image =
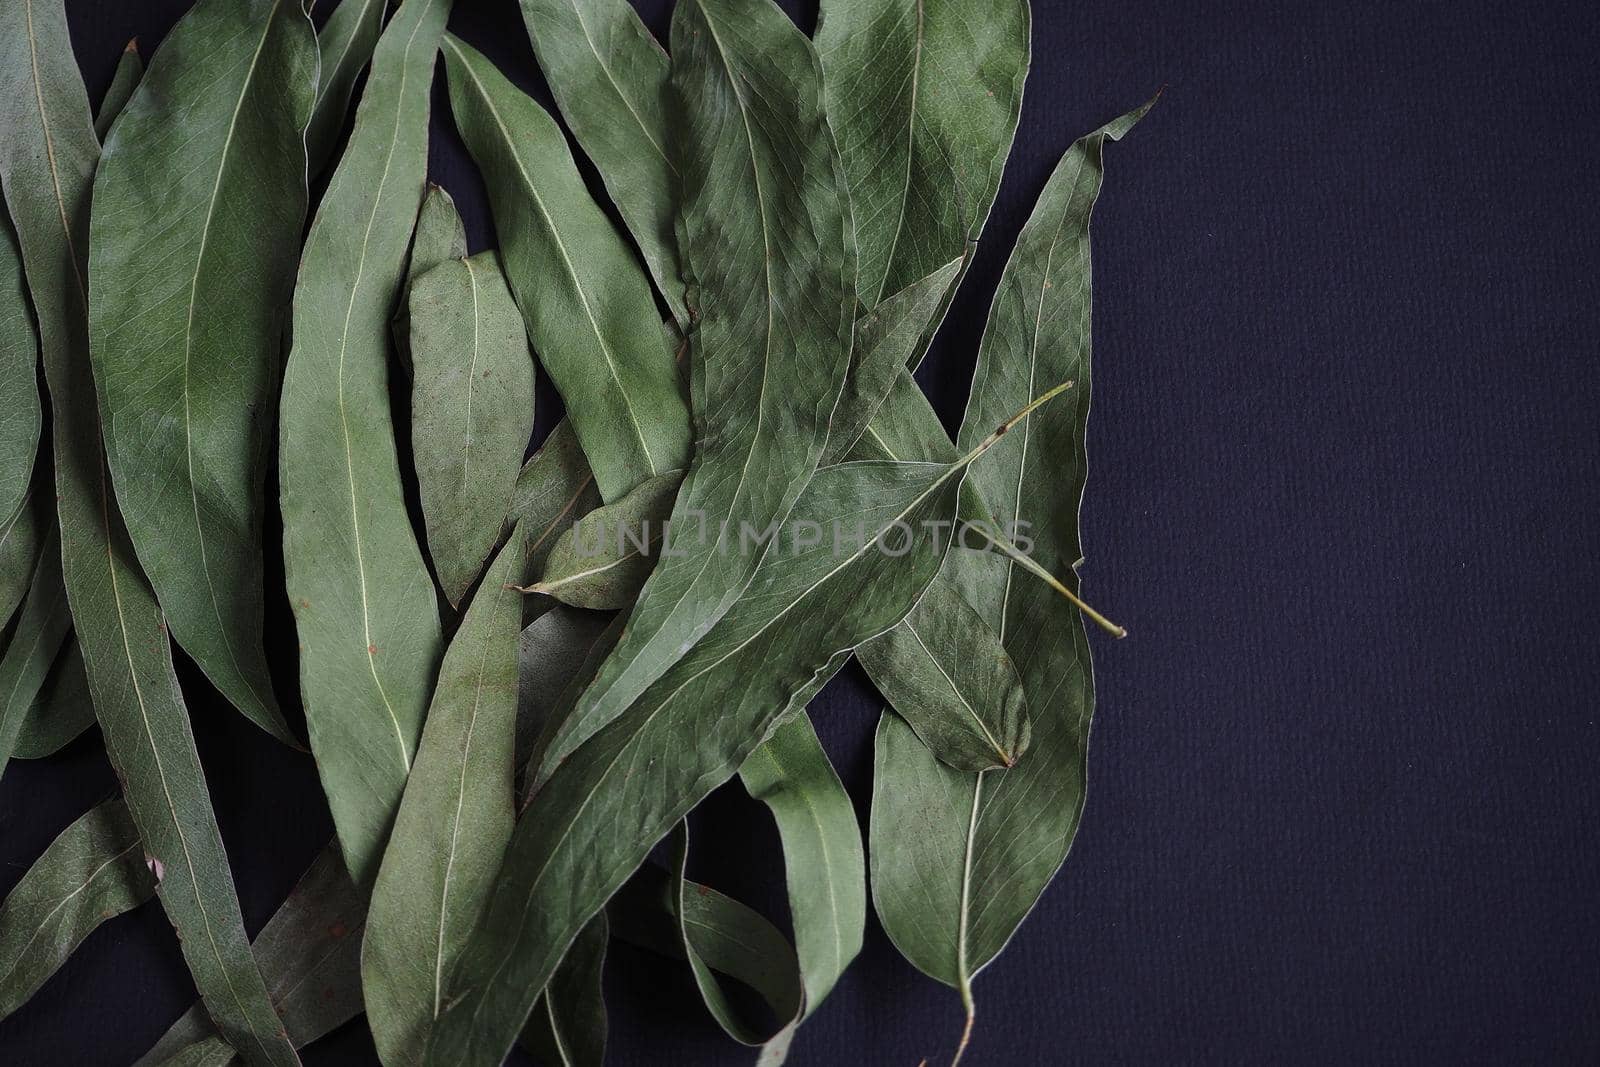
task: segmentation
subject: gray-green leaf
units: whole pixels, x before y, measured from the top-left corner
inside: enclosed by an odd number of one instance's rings
[[[594,163],[636,242],[675,321],[686,329],[689,324],[673,229],[677,173],[663,101],[671,61],[627,0],[522,0],[522,11],[538,61],[564,118],[587,156]]]
[[[523,466],[514,488],[508,519],[512,523],[521,522],[525,532],[524,573],[536,575],[543,573],[546,560],[561,536],[581,517],[601,504],[599,492],[570,422],[563,420],[552,431],[538,451]]]
[[[541,580],[523,591],[543,594],[575,607],[599,610],[615,610],[631,605],[651,571],[682,477],[682,471],[671,471],[646,480],[615,503],[595,509],[583,517],[560,537],[545,563]]]
[[[350,140],[307,239],[294,301],[294,343],[281,393],[280,470],[286,578],[300,641],[301,689],[312,746],[351,875],[369,886],[405,786],[442,647],[435,595],[403,499],[388,393],[390,316],[400,294],[411,230],[423,196],[431,75],[450,0],[405,0],[379,41]]]
[[[59,536],[52,529],[35,567],[33,582],[16,623],[12,638],[0,660],[0,774],[9,761],[29,711],[71,626],[71,620],[66,594],[62,584]]]
[[[510,83],[488,60],[453,36],[446,36],[444,48],[452,107],[459,130],[485,178],[507,275],[539,358],[561,394],[604,499],[612,502],[646,478],[686,466],[690,445],[690,422],[671,349],[660,327],[650,286],[633,253],[587,191],[559,126],[537,103]]]
[[[450,259],[432,268],[412,283],[408,302],[413,383],[412,404],[412,447],[430,552],[441,587],[451,605],[458,607],[499,538],[534,422],[534,368],[522,319],[492,251],[464,259]]]
[[[144,74],[144,65],[137,49],[137,38],[129,41],[119,59],[110,84],[94,120],[96,134],[103,141],[117,118],[132,96]]]
[[[55,526],[51,488],[52,472],[45,469],[38,472],[34,484],[14,516],[8,522],[0,523],[0,629],[7,624],[29,587],[38,555],[45,537]]]
[[[518,690],[518,639],[521,617],[520,596],[507,586],[516,580],[521,551],[516,531],[488,571],[446,653],[416,758],[375,886],[362,955],[362,983],[369,1021],[381,1059],[389,1064],[417,1062],[433,1024],[445,1008],[445,981],[493,883],[514,820],[513,773]]]
[[[320,174],[329,160],[346,117],[357,78],[370,59],[381,31],[387,0],[342,0],[317,35],[320,71],[314,106],[305,135],[309,174]]]
[[[90,257],[90,338],[108,458],[117,499],[144,571],[155,588],[173,636],[221,691],[254,722],[295,746],[274,697],[263,651],[262,486],[284,308],[291,290],[306,205],[303,135],[315,91],[316,57],[312,26],[295,0],[201,0],[170,32],[112,131],[95,178]]]
[[[0,1018],[6,1017],[28,1000],[102,922],[140,906],[154,894],[155,879],[146,863],[139,836],[122,800],[109,800],[87,811],[56,838],[0,905]]]
[[[522,1033],[520,1043],[548,1067],[603,1067],[607,1034],[607,1013],[602,991],[604,961],[609,935],[609,924],[605,913],[601,912],[585,926],[557,969]]]
[[[42,419],[38,379],[39,353],[37,338],[29,309],[20,250],[9,221],[0,218],[0,530],[18,518],[27,499],[40,442]]]
[[[13,755],[20,759],[37,759],[52,755],[74,740],[96,721],[81,650],[75,639],[69,637],[46,678],[43,686],[26,712],[17,738]]]

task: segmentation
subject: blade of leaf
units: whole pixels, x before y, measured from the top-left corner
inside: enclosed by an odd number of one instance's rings
[[[76,69],[60,0],[24,0],[0,7],[0,120],[9,135],[0,139],[0,182],[17,229],[38,322],[52,406],[53,449],[64,580],[108,754],[147,852],[165,873],[158,891],[176,929],[194,980],[219,1026],[253,1063],[296,1063],[253,960],[175,675],[160,610],[137,565],[113,503],[98,432],[87,336],[88,297],[86,280],[90,183],[99,152],[85,92]]]
[[[934,755],[955,769],[972,772],[1013,766],[1026,749],[1030,733],[1023,683],[997,634],[948,581],[935,580],[909,616],[895,629],[857,648],[856,656],[876,685]]]
[[[109,800],[89,810],[64,830],[38,859],[0,905],[0,1018],[5,1018],[26,1002],[102,922],[140,906],[154,895],[155,879],[147,865],[137,830],[121,800]]]
[[[368,898],[348,876],[336,840],[321,851],[256,938],[252,946],[288,1034],[297,1049],[310,1044],[362,1013],[359,956]],[[232,1050],[220,1037],[201,1003],[182,1015],[134,1066],[143,1067],[164,1063],[195,1045]]]
[[[1017,125],[1030,50],[1030,18],[1027,0],[824,0],[815,37],[826,75],[829,112],[850,186],[861,258],[858,292],[866,309],[958,256],[963,273],[994,200]],[[911,354],[919,362],[959,281],[959,274]]]
[[[315,40],[309,19],[294,0],[203,0],[173,26],[112,132],[95,176],[90,241],[90,340],[108,459],[119,507],[174,638],[236,707],[279,739],[298,747],[274,697],[263,651],[262,492],[270,399],[276,384],[282,309],[289,299],[306,205],[303,135],[316,86]]]
[[[38,470],[34,485],[11,521],[0,524],[0,629],[8,623],[30,586],[37,559],[45,538],[56,527],[52,509],[51,471]]]
[[[609,613],[586,611],[556,603],[523,629],[518,642],[519,684],[517,727],[517,767],[527,764],[536,739],[555,711],[568,685],[579,675],[593,648],[612,624],[613,616]]]
[[[25,713],[12,756],[21,759],[38,759],[53,755],[79,736],[96,721],[81,650],[76,641],[69,637],[50,670],[41,689]]]
[[[674,226],[677,173],[663,101],[671,61],[627,0],[522,0],[521,7],[537,59],[565,121],[600,175],[634,239],[675,321],[686,331],[690,322],[677,260]]]
[[[631,606],[650,573],[684,472],[671,471],[644,481],[617,502],[592,510],[563,534],[548,555],[540,581],[524,588],[523,592],[544,594],[580,609],[613,610]]]
[[[391,312],[399,295],[411,231],[423,195],[431,76],[438,42],[450,8],[449,0],[405,0],[379,40],[351,137],[308,236],[294,299],[294,344],[284,379],[280,421],[280,473],[287,586],[300,640],[301,690],[313,750],[351,875],[370,886],[409,771],[442,646],[434,591],[405,508],[389,406],[387,342]]]
[[[543,572],[547,558],[561,536],[578,519],[600,505],[601,501],[595,481],[570,423],[563,419],[552,431],[539,450],[523,466],[514,489],[508,521],[522,523],[526,534],[524,573],[537,575]]]
[[[4,772],[33,701],[40,690],[56,656],[71,627],[71,619],[66,595],[62,582],[59,537],[52,529],[36,565],[33,582],[18,618],[12,638],[0,660],[0,775]]]
[[[605,500],[614,501],[646,478],[686,466],[690,445],[690,423],[679,374],[662,331],[648,281],[629,248],[585,188],[559,126],[537,103],[510,83],[485,57],[448,34],[444,46],[452,109],[461,134],[485,178],[507,276],[540,359],[560,393]]]
[[[40,444],[42,417],[38,381],[39,351],[37,337],[29,310],[20,249],[10,222],[0,218],[0,529],[17,520],[27,501]]]
[[[534,1053],[538,1060],[553,1067],[603,1067],[608,1023],[601,982],[610,927],[605,912],[600,912],[584,927],[553,976],[522,1033],[518,1043]]]
[[[394,340],[404,367],[411,373],[409,295],[416,280],[435,267],[449,260],[464,259],[469,255],[464,225],[449,193],[439,185],[430,182],[417,215],[401,297],[395,312],[393,330]]]
[[[144,66],[137,47],[138,43],[136,37],[128,42],[119,58],[113,77],[94,120],[95,131],[100,140],[104,141],[111,127],[132,96],[143,76]]]
[[[412,446],[431,557],[448,602],[457,607],[497,543],[534,423],[534,367],[521,316],[492,251],[443,262],[412,282],[409,299],[410,349],[413,367]]]
[[[791,707],[801,707],[848,658],[850,648],[900,621],[935,573],[944,553],[944,540],[929,537],[922,520],[952,517],[961,466],[863,463],[824,468],[813,479],[795,512],[811,523],[840,516],[860,520],[861,546],[842,555],[788,529],[745,595],[712,631],[672,667],[622,716],[572,753],[534,796],[534,809],[518,823],[487,910],[464,951],[450,984],[449,1007],[435,1029],[425,1062],[437,1064],[493,1064],[503,1058],[567,945],[659,841],[705,794],[732,775]],[[897,557],[878,550],[874,541],[901,522],[913,531]]]
[[[387,0],[341,0],[317,35],[319,75],[315,99],[305,139],[309,175],[320,174],[329,161],[346,118],[357,78],[370,61],[382,28]]]
[[[684,0],[673,13],[672,113],[682,125],[680,252],[697,323],[692,334],[691,384],[698,442],[692,466],[678,494],[670,536],[615,651],[580,702],[570,740],[577,744],[618,716],[726,613],[750,583],[763,554],[725,548],[724,539],[767,536],[786,519],[821,458],[851,355],[855,258],[847,192],[822,107],[821,69],[809,41],[770,0]]]
[[[1032,720],[1032,741],[1027,756],[1005,773],[964,774],[937,761],[902,721],[886,713],[878,731],[870,837],[874,903],[890,939],[915,966],[960,991],[969,1016],[962,1050],[973,1025],[972,978],[1000,952],[1065,859],[1082,812],[1086,746],[1094,693],[1087,639],[1078,610],[1043,583],[1017,579],[1011,559],[987,553],[951,553],[949,573],[970,604],[996,629],[1022,678]],[[1065,155],[1043,191],[1008,263],[989,318],[961,439],[972,440],[1010,397],[1025,394],[1033,383],[1067,376],[1081,384],[1063,403],[1001,442],[995,465],[975,469],[970,479],[1001,521],[1033,523],[1034,555],[1040,563],[1074,584],[1070,565],[1080,557],[1076,517],[1085,479],[1084,442],[1089,380],[1089,215],[1100,184],[1102,142],[1120,137],[1144,112],[1143,107],[1077,142]]]
[[[417,755],[375,886],[362,953],[362,984],[368,1019],[381,1059],[387,1064],[416,1062],[436,1020],[445,1008],[445,980],[485,901],[513,826],[514,739],[517,708],[517,647],[521,618],[520,596],[508,586],[516,580],[521,551],[516,532],[489,568],[445,656]]]

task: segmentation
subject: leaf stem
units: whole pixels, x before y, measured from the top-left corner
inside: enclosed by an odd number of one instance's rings
[[[979,527],[980,531],[999,550],[1045,583],[1076,606],[1082,613],[1108,633],[1117,638],[1125,638],[1128,633],[1127,629],[1111,621],[1083,600],[1042,565],[995,531]]]
[[[958,1046],[951,1063],[950,1067],[958,1067],[969,1045],[974,1030],[975,1018],[975,1004],[972,994],[970,981],[963,979],[960,988],[960,992],[966,1015],[965,1022]]]
[[[1008,432],[1028,417],[1037,409],[1063,392],[1073,387],[1073,381],[1067,380],[1053,387],[1030,402],[1018,412],[1004,421],[990,434],[968,453],[956,462],[955,466],[960,467],[971,463],[995,444]]]

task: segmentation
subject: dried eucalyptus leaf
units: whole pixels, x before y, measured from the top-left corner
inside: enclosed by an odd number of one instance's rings
[[[513,491],[508,520],[522,523],[525,531],[524,573],[536,575],[544,573],[545,562],[562,534],[578,519],[600,505],[599,490],[570,423],[564,419],[554,429],[537,452],[523,466]]]
[[[137,830],[121,800],[110,800],[89,810],[60,834],[0,904],[0,1020],[20,1008],[102,922],[140,906],[154,894],[156,881],[146,861]]]
[[[600,912],[586,925],[564,957],[524,1028],[519,1043],[549,1067],[603,1067],[608,1023],[602,988],[604,962],[610,929],[605,912]]]
[[[861,256],[858,292],[866,309],[953,259],[961,257],[963,273],[993,202],[1017,126],[1030,49],[1028,0],[823,0],[815,39],[826,74],[828,104],[855,209],[855,230]],[[912,354],[913,363],[921,358],[955,288],[952,283]]]
[[[144,65],[137,49],[137,38],[128,42],[119,58],[111,83],[106,92],[94,121],[94,126],[97,136],[104,141],[111,127],[132,96],[143,76]]]
[[[112,499],[97,426],[95,391],[89,364],[87,263],[90,182],[99,154],[85,91],[75,65],[60,0],[24,0],[0,6],[0,124],[9,134],[0,140],[0,181],[17,230],[38,321],[52,405],[53,445],[64,579],[106,747],[146,851],[164,872],[158,891],[176,929],[197,987],[222,1030],[252,1063],[297,1063],[253,960],[172,664],[162,612],[137,565]]]
[[[401,297],[395,312],[393,330],[395,344],[406,372],[411,374],[409,295],[416,280],[435,267],[447,261],[465,259],[468,255],[468,244],[463,222],[448,191],[436,184],[430,182],[417,215]]]
[[[430,553],[441,586],[451,606],[458,606],[498,541],[534,422],[534,367],[521,316],[492,251],[464,259],[450,259],[430,269],[411,284],[408,305],[413,382],[412,403],[412,446]]]
[[[938,762],[902,720],[886,712],[878,728],[870,835],[873,895],[877,912],[895,945],[918,969],[960,990],[971,1019],[971,979],[1000,952],[1064,860],[1082,811],[1086,745],[1093,698],[1088,644],[1079,611],[1046,585],[1012,576],[1013,562],[1003,555],[952,552],[945,573],[1001,638],[1023,682],[1032,723],[1032,746],[1016,766],[1003,772],[964,773]],[[1079,383],[1063,403],[1000,442],[993,466],[975,467],[971,479],[1003,525],[1014,520],[1032,523],[1034,559],[1072,584],[1071,564],[1080,557],[1076,517],[1085,479],[1084,442],[1089,376],[1089,215],[1100,184],[1102,142],[1120,137],[1143,113],[1143,107],[1079,141],[1069,150],[1046,185],[1008,263],[988,323],[961,439],[971,440],[1034,381],[1066,377]]]
[[[565,121],[600,175],[634,239],[674,320],[686,330],[690,322],[678,266],[674,224],[677,171],[663,102],[671,61],[627,0],[522,0],[521,7],[537,59]]]
[[[382,27],[387,0],[341,0],[317,35],[320,74],[310,122],[305,133],[308,173],[319,175],[329,161],[346,118],[357,78],[371,58]]]
[[[523,629],[518,642],[519,684],[517,731],[517,764],[520,768],[528,762],[540,732],[556,713],[567,687],[580,676],[592,650],[613,623],[614,616],[609,613],[587,611],[556,603]]]
[[[202,0],[172,28],[110,134],[95,178],[90,236],[90,341],[107,455],[119,507],[174,638],[237,708],[281,740],[297,746],[273,695],[263,649],[262,488],[272,398],[276,386],[283,310],[291,292],[306,204],[303,134],[315,92],[316,58],[313,28],[299,5],[281,0]]]
[[[69,637],[58,654],[41,689],[25,713],[12,755],[20,759],[39,759],[55,754],[78,737],[96,721],[81,650],[75,639]]]
[[[674,11],[670,113],[678,123],[681,179],[680,253],[697,322],[691,336],[691,391],[697,427],[695,460],[678,494],[669,538],[613,655],[579,703],[573,737],[579,740],[613,721],[719,621],[751,581],[763,554],[732,543],[765,536],[784,523],[822,456],[850,357],[853,337],[855,252],[851,237],[850,206],[822,102],[821,70],[810,42],[770,0],[684,0]]]
[[[55,517],[51,509],[53,502],[50,486],[51,472],[46,469],[38,472],[33,489],[29,492],[12,520],[0,524],[0,628],[6,626],[29,588],[38,556],[45,538],[55,527]]]
[[[388,323],[400,294],[411,230],[423,196],[431,75],[450,0],[404,0],[377,45],[353,132],[308,236],[294,299],[293,350],[285,373],[280,410],[280,473],[287,585],[300,641],[301,690],[313,751],[350,872],[361,885],[372,883],[414,754],[442,644],[434,590],[405,507],[389,403]]]
[[[29,308],[20,249],[9,221],[0,218],[0,530],[17,520],[27,501],[40,444],[42,417],[38,381],[39,351],[37,337]]]
[[[33,581],[20,613],[11,639],[0,662],[0,775],[10,759],[28,713],[72,624],[65,590],[62,583],[59,538],[55,530],[51,530],[35,567]]]
[[[678,371],[661,329],[649,283],[630,249],[587,191],[559,126],[537,103],[510,83],[486,58],[448,34],[444,46],[452,109],[463,138],[484,175],[508,279],[527,324],[528,335],[563,400],[604,499],[613,502],[644,479],[685,466],[690,448],[690,423]]]
[[[491,887],[513,825],[514,744],[517,709],[517,645],[521,619],[520,596],[511,588],[521,556],[517,532],[489,568],[445,656],[417,755],[375,885],[362,954],[362,984],[368,1019],[381,1059],[387,1064],[416,1062],[433,1026],[446,1004],[445,983],[458,952],[465,943]]]
[[[582,517],[560,537],[547,558],[540,581],[524,588],[524,592],[543,594],[575,607],[597,610],[616,610],[632,604],[655,564],[655,558],[684,472],[672,471],[646,480],[614,504],[602,506]]]

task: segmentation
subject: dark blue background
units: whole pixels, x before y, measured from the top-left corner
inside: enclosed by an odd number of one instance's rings
[[[1156,111],[1108,155],[1106,187],[1095,218],[1096,392],[1084,534],[1088,591],[1133,637],[1095,645],[1100,692],[1086,819],[1067,865],[1015,942],[980,979],[973,1064],[1337,1061],[1594,1062],[1600,1054],[1600,972],[1597,598],[1600,306],[1595,81],[1600,25],[1593,3],[1186,4],[1155,0],[1035,1],[1034,62],[1016,148],[979,257],[922,379],[946,417],[959,416],[987,303],[1005,256],[1055,158],[1075,137],[1168,86]],[[155,904],[104,926],[27,1007],[0,1026],[0,1058],[27,1064],[121,1063],[147,1047],[193,996],[175,940]],[[188,673],[196,728],[250,928],[263,922],[331,831],[312,768],[245,725]],[[796,1065],[945,1061],[961,1025],[955,994],[912,971],[874,925],[864,954],[795,1046]],[[617,948],[609,971],[615,1064],[739,1064],[750,1058],[715,1032],[675,966]],[[91,740],[42,765],[12,764],[0,788],[0,889],[8,888],[61,828],[112,788],[104,759]],[[700,873],[782,914],[775,838],[761,810],[729,793],[713,799],[699,837],[725,858]],[[125,39],[139,33],[147,57],[185,2],[68,0],[74,40],[95,100]],[[876,700],[853,669],[826,693],[815,719],[864,813]],[[512,0],[460,0],[452,26],[543,95]],[[480,247],[490,240],[481,192],[447,123],[437,124],[433,174],[457,195]],[[366,1062],[371,1045],[356,1025],[307,1051],[309,1063]]]

